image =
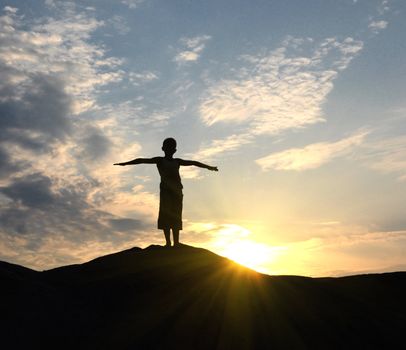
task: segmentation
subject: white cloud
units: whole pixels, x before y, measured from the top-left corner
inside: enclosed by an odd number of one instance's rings
[[[388,22],[384,20],[379,20],[375,21],[371,21],[368,26],[374,33],[377,33],[382,30],[386,28],[388,24]]]
[[[383,0],[378,4],[376,9],[377,13],[378,14],[374,16],[370,16],[369,21],[368,27],[371,31],[372,33],[377,34],[386,28],[388,24],[387,20],[382,19],[385,14],[390,11],[389,1],[387,0]]]
[[[151,193],[145,190],[142,185],[137,185],[132,188],[131,192],[115,191],[102,191],[103,196],[109,195],[108,196],[99,207],[100,210],[104,210],[114,215],[126,217],[138,217],[142,214],[143,220],[147,220],[150,222],[155,222],[159,206],[159,198],[155,193]],[[120,176],[119,172],[123,173],[123,168],[118,167],[119,170],[115,169],[111,170],[111,166],[108,174],[111,178],[112,175],[117,177],[117,182],[123,181],[126,176]],[[96,199],[98,194],[97,192],[94,195]],[[106,185],[108,180],[106,175]],[[135,157],[131,157],[127,159],[132,159]]]
[[[200,107],[200,114],[204,124],[211,125],[219,122],[228,123],[249,123],[249,127],[254,134],[272,134],[287,129],[298,128],[324,120],[321,108],[333,86],[333,82],[339,71],[345,69],[349,63],[362,48],[362,43],[349,38],[340,42],[334,38],[325,39],[307,55],[302,55],[301,51],[305,49],[305,44],[311,45],[310,39],[299,41],[291,37],[279,48],[267,55],[249,56],[243,58],[250,63],[238,71],[235,79],[226,79],[215,82],[208,89],[206,97]]]
[[[178,52],[174,59],[175,62],[182,63],[197,61],[205,47],[206,43],[211,37],[207,35],[201,35],[203,36],[189,37],[184,37],[179,40],[182,47],[182,50]]]
[[[252,136],[248,134],[242,135],[233,134],[223,139],[215,139],[206,144],[204,144],[195,152],[184,155],[189,158],[194,159],[200,160],[206,162],[210,162],[212,161],[221,154],[225,152],[229,153],[235,151],[244,145],[252,142]],[[182,178],[193,179],[198,179],[203,177],[201,169],[194,167],[182,167],[181,172]]]
[[[236,150],[242,146],[242,145],[250,143],[252,140],[252,136],[248,134],[242,135],[233,134],[229,136],[224,139],[218,139],[212,140],[209,144],[205,145],[205,144],[196,152],[189,156],[199,159],[203,159],[207,161],[212,159],[216,156],[224,152],[230,152]]]
[[[331,143],[324,142],[311,144],[306,146],[303,148],[295,148],[286,150],[281,152],[273,153],[265,157],[256,160],[257,164],[264,170],[268,170],[272,169],[279,170],[294,170],[299,171],[317,168],[335,158],[348,154],[355,146],[359,146],[363,141],[367,133],[365,132],[361,132],[344,139]]]
[[[130,72],[129,74],[129,78],[130,82],[136,86],[142,85],[142,84],[150,82],[159,78],[158,77],[154,72],[149,71],[146,71],[138,73],[134,72]]]
[[[4,9],[4,11],[12,14],[16,14],[18,10],[18,8],[13,7],[9,6],[5,6]]]
[[[390,0],[383,0],[378,6],[378,14],[382,16],[383,15],[390,10],[389,1]]]
[[[185,51],[178,53],[174,60],[177,62],[183,62],[196,61],[199,57],[199,56],[198,52],[190,51]]]
[[[119,81],[123,78],[123,71],[117,68],[121,64],[121,60],[114,57],[106,57],[105,49],[101,46],[89,42],[92,32],[104,25],[102,21],[97,20],[85,12],[77,13],[71,5],[64,8],[63,16],[56,18],[40,18],[35,25],[28,29],[23,26],[23,17],[15,15],[15,11],[6,11],[6,14],[0,17],[2,35],[0,39],[0,62],[10,68],[7,84],[12,83],[17,89],[24,90],[24,84],[31,79],[31,74],[44,74],[57,77],[64,82],[66,92],[73,97],[73,112],[77,114],[93,108],[97,105],[95,96],[100,86]],[[13,96],[9,98],[18,98],[18,96]]]
[[[263,134],[276,134],[285,130],[303,128],[326,120],[321,109],[333,87],[333,82],[340,71],[344,70],[363,47],[363,42],[348,38],[341,41],[335,38],[328,38],[318,43],[309,38],[304,39],[288,37],[280,47],[266,54],[254,55],[245,55],[241,57],[245,64],[242,68],[233,72],[233,79],[223,79],[209,82],[209,87],[199,109],[201,119],[208,127],[218,123],[238,125],[244,137],[253,140],[255,136]],[[207,150],[200,150],[201,153],[211,153],[211,147],[218,149],[219,140],[216,145],[210,145]]]
[[[144,2],[144,0],[122,0],[121,3],[127,6],[131,9],[136,9],[140,4]]]
[[[206,35],[201,35],[203,36],[189,37],[184,37],[180,39],[180,42],[188,48],[190,49],[194,49],[198,48],[199,49],[202,44],[211,38],[210,36]]]

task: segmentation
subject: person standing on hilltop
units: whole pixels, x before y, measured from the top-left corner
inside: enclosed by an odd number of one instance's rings
[[[183,198],[181,178],[179,172],[180,166],[195,166],[213,171],[218,171],[217,167],[210,166],[200,162],[192,160],[185,160],[178,158],[173,158],[177,144],[175,138],[166,138],[163,142],[162,149],[165,154],[165,157],[141,158],[137,158],[131,161],[113,164],[119,166],[143,164],[156,164],[161,178],[160,189],[160,200],[158,222],[158,229],[163,229],[167,247],[171,247],[171,242],[170,231],[172,230],[174,246],[179,246],[179,231],[182,230],[182,216]]]

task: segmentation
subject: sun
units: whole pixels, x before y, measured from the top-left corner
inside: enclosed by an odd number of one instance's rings
[[[257,242],[247,237],[252,234],[249,230],[238,225],[223,225],[222,229],[217,232],[217,237],[214,243],[213,250],[219,254],[228,258],[240,264],[259,272],[269,274],[271,262],[274,262],[278,255],[278,251],[272,247],[262,243]]]
[[[232,260],[240,264],[262,273],[268,273],[269,271],[266,267],[267,263],[270,263],[273,259],[271,250],[265,245],[248,240],[237,240],[237,241],[229,243],[223,250],[222,254]]]

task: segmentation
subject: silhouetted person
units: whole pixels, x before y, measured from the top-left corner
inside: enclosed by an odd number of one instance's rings
[[[181,182],[179,171],[180,166],[195,166],[207,169],[213,171],[218,171],[217,167],[210,166],[197,161],[189,160],[185,160],[178,158],[172,158],[176,150],[176,140],[172,138],[166,138],[163,143],[162,149],[165,153],[165,157],[139,158],[126,162],[113,164],[119,166],[142,164],[156,164],[161,177],[160,190],[160,201],[158,221],[158,229],[163,229],[166,241],[166,246],[171,246],[170,231],[172,228],[174,246],[179,245],[179,231],[182,230],[182,207],[183,195],[182,190],[183,186]]]

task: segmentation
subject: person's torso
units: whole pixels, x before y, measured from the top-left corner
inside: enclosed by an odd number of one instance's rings
[[[173,158],[174,159],[168,159],[163,157],[158,161],[157,166],[158,170],[161,177],[161,187],[164,188],[174,190],[180,190],[183,188],[179,172],[180,165],[178,160]]]

